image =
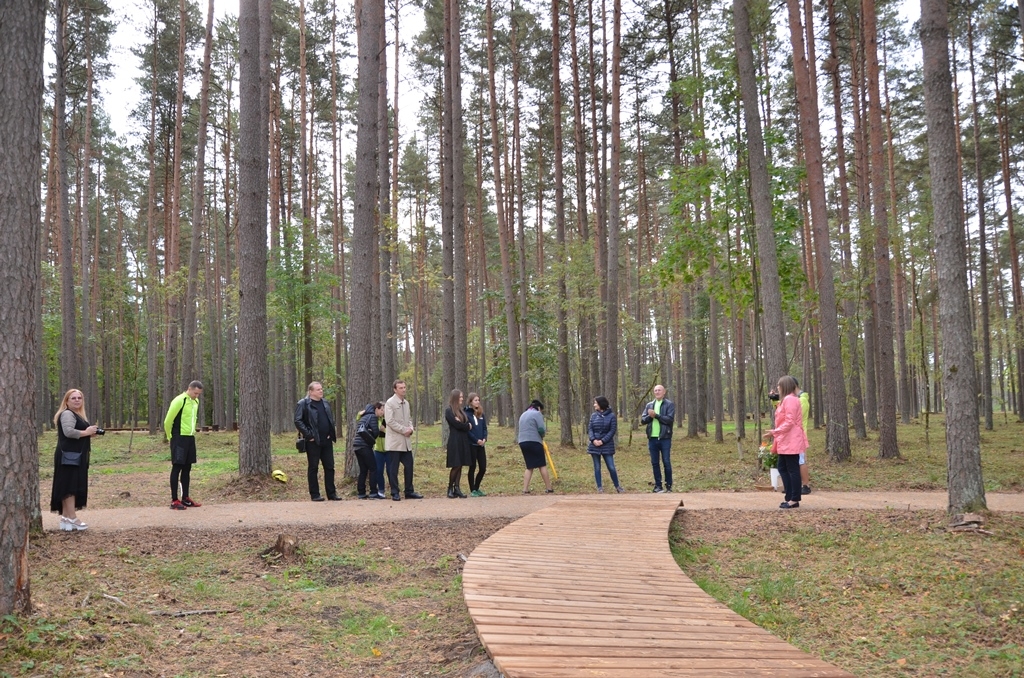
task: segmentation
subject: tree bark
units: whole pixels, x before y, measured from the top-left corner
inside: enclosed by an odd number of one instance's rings
[[[862,7],[866,65],[871,156],[870,167],[872,210],[874,233],[874,255],[876,310],[879,437],[879,458],[896,458],[900,456],[896,432],[896,402],[897,386],[895,377],[892,279],[890,259],[888,212],[886,200],[885,155],[882,143],[882,113],[875,4],[873,0],[862,0]]]
[[[791,39],[794,55],[794,67],[801,132],[804,143],[810,209],[817,260],[812,275],[816,275],[819,300],[819,322],[826,367],[826,387],[822,394],[828,413],[826,436],[826,447],[830,460],[835,462],[844,461],[850,458],[847,405],[831,257],[831,247],[828,229],[828,219],[818,113],[815,77],[808,54],[812,44],[805,47],[799,0],[787,0]],[[812,34],[812,27],[807,25],[807,34]]]
[[[764,324],[767,383],[772,386],[786,371],[785,336],[772,210],[771,183],[767,168],[762,130],[758,106],[758,91],[753,56],[748,0],[734,0],[734,28],[746,133],[751,195],[757,236],[760,295]]]
[[[923,52],[924,87],[935,245],[936,264],[939,280],[939,306],[942,341],[942,364],[946,410],[946,437],[948,464],[948,511],[953,513],[986,509],[986,504],[982,473],[978,411],[976,405],[977,390],[967,274],[967,256],[963,224],[959,221],[961,192],[959,176],[948,51],[948,12],[945,0],[921,0],[920,34]]]
[[[556,307],[558,383],[558,414],[560,422],[560,445],[573,447],[572,422],[572,396],[570,387],[568,341],[568,330],[566,318],[567,295],[566,274],[566,250],[564,176],[562,120],[562,100],[560,70],[560,51],[561,37],[559,0],[552,0],[552,82],[553,104],[552,115],[553,135],[556,241],[557,290]]]
[[[29,566],[29,535],[32,518],[39,506],[39,461],[36,422],[36,373],[39,365],[41,329],[36,319],[35,302],[39,297],[41,266],[39,255],[40,231],[40,179],[41,175],[44,29],[46,3],[41,0],[9,0],[0,13],[0,149],[0,227],[5,245],[0,250],[0,479],[0,615],[31,613]]]
[[[604,364],[604,392],[612,408],[618,410],[617,394],[619,363],[619,244],[621,227],[620,220],[621,152],[621,61],[622,57],[621,40],[621,0],[613,0],[612,77],[611,106],[611,157],[609,199],[607,268],[608,276],[608,289],[606,305],[606,354]]]
[[[189,259],[188,283],[185,301],[185,319],[183,331],[182,375],[184,380],[190,381],[195,378],[196,364],[196,332],[197,296],[201,238],[203,230],[203,215],[205,184],[205,163],[209,110],[209,91],[213,34],[214,0],[209,0],[208,5],[200,98],[200,115],[196,153],[196,162],[192,198],[192,228]]]
[[[515,316],[515,305],[513,292],[511,259],[505,205],[504,187],[502,181],[500,142],[496,85],[496,65],[494,49],[494,18],[491,0],[488,0],[486,6],[488,75],[490,103],[490,120],[495,198],[495,208],[497,217],[500,249],[509,361],[511,376],[510,381],[512,394],[513,422],[517,423],[517,415],[525,409],[525,400],[521,388],[518,359],[519,328]]]
[[[55,7],[56,19],[54,44],[55,58],[54,101],[58,171],[58,216],[61,238],[60,242],[61,306],[62,319],[61,336],[61,371],[59,392],[63,393],[72,388],[82,388],[81,362],[78,356],[74,283],[73,239],[69,200],[69,172],[68,127],[66,111],[66,81],[68,64],[65,46],[65,37],[68,8],[65,0],[57,0]]]
[[[239,400],[241,404],[239,416],[239,472],[241,476],[267,475],[271,472],[270,421],[267,396],[269,384],[267,353],[267,220],[269,133],[269,0],[241,0],[239,19],[240,105],[239,112],[239,176],[238,199],[239,223]]]

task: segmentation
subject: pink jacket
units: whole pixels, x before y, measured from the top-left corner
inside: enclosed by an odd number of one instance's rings
[[[784,398],[777,410],[775,420],[776,426],[768,432],[774,437],[774,444],[773,449],[776,454],[801,454],[810,446],[803,425],[802,407],[799,398],[793,393]]]

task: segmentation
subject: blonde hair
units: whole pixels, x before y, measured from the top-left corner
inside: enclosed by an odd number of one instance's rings
[[[60,415],[66,410],[70,410],[79,416],[84,420],[88,420],[84,404],[84,393],[78,389],[72,388],[66,392],[62,399],[59,407],[53,419],[54,426],[58,426]],[[83,404],[80,412],[76,412],[68,406],[68,400],[73,393],[78,393],[82,395],[83,399]]]
[[[479,393],[471,392],[467,397],[466,403],[474,410],[474,414],[479,417],[484,415],[482,404],[478,408],[473,406],[473,401],[480,398]]]

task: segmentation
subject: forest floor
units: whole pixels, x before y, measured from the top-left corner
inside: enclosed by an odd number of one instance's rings
[[[0,619],[0,676],[379,676],[497,676],[477,638],[461,595],[462,562],[480,542],[513,520],[569,494],[594,492],[591,459],[578,451],[554,450],[560,473],[555,495],[543,495],[539,476],[534,478],[532,495],[521,495],[521,457],[497,432],[484,487],[491,496],[452,501],[443,497],[445,474],[438,444],[428,432],[417,456],[417,488],[427,500],[356,501],[350,479],[338,485],[345,501],[311,503],[305,485],[305,457],[288,449],[290,436],[275,437],[274,465],[289,473],[289,483],[237,479],[237,438],[228,433],[201,436],[192,494],[205,506],[180,512],[168,510],[166,447],[143,435],[128,452],[121,434],[108,434],[94,449],[88,508],[80,513],[91,529],[75,533],[55,532],[56,516],[44,513],[44,534],[33,537],[31,552],[33,615]],[[943,450],[920,444],[904,445],[904,460],[882,463],[858,449],[853,463],[833,466],[812,455],[812,492],[797,511],[778,511],[779,494],[760,490],[767,478],[732,448],[680,440],[675,448],[678,490],[685,507],[673,522],[669,539],[679,566],[711,595],[778,636],[842,668],[862,676],[1024,676],[1024,508],[1015,425],[991,435],[1007,442],[985,448],[989,512],[980,533],[950,531],[940,467]],[[620,476],[628,492],[650,492],[647,450],[626,444],[618,455]],[[283,532],[295,537],[299,551],[289,559],[261,556]],[[46,509],[53,444],[41,439],[41,495]]]

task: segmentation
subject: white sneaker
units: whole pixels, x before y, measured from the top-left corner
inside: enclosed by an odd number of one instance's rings
[[[78,518],[70,519],[64,516],[60,516],[60,531],[81,531],[87,529],[89,526]]]

